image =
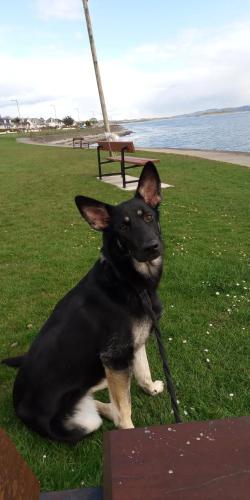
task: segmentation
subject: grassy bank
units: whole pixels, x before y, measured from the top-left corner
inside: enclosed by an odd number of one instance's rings
[[[73,128],[65,129],[45,129],[38,132],[32,132],[32,131],[27,134],[22,134],[23,137],[29,137],[33,142],[42,143],[46,143],[63,140],[70,139],[74,137],[89,137],[91,143],[91,136],[98,136],[96,135],[104,134],[105,130],[103,126],[101,127],[91,126],[93,127],[87,127],[82,129],[78,128],[72,129]],[[110,127],[111,132],[123,135],[127,132],[125,128],[118,124],[111,124]]]
[[[162,180],[176,187],[164,191],[161,212],[161,221],[165,244],[165,269],[160,291],[164,312],[161,324],[184,420],[199,420],[249,414],[250,405],[249,388],[249,275],[249,178],[249,169],[201,159],[162,154],[159,170]],[[96,152],[17,144],[13,137],[0,137],[1,261],[0,358],[25,352],[58,299],[83,276],[98,256],[101,244],[100,234],[93,231],[82,221],[73,202],[74,195],[81,194],[105,200],[109,203],[117,203],[128,198],[129,194],[96,180]],[[49,442],[28,431],[16,417],[13,411],[11,394],[15,372],[0,364],[0,424],[9,434],[41,482],[42,489],[58,489],[101,484],[102,440],[103,430],[113,428],[107,421],[100,430],[75,447]],[[132,385],[133,419],[136,426],[173,422],[168,397],[164,394],[152,399]],[[162,377],[161,364],[152,338],[149,345],[150,363],[154,377]]]

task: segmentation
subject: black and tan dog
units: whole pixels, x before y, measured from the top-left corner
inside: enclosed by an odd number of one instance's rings
[[[159,318],[161,308],[156,292],[162,271],[162,258],[163,248],[160,232],[158,208],[160,203],[160,180],[155,166],[149,161],[145,166],[140,177],[135,197],[116,206],[112,206],[83,196],[77,196],[75,201],[80,212],[92,228],[103,231],[103,247],[100,258],[89,272],[57,305],[28,351],[25,355],[4,360],[7,365],[19,368],[14,386],[13,397],[16,413],[26,425],[40,434],[51,439],[75,443],[98,428],[102,422],[100,415],[113,420],[116,426],[123,428],[133,428],[131,416],[130,384],[132,373],[142,389],[153,395],[163,391],[163,382],[152,380],[145,348],[145,343],[150,333],[152,324],[144,309],[139,296],[140,291],[147,290],[155,313]],[[109,390],[110,403],[102,403],[93,399],[93,392],[106,386]]]

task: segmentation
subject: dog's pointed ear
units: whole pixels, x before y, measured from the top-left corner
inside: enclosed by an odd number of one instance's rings
[[[157,208],[161,201],[161,184],[159,176],[156,168],[154,164],[150,161],[145,164],[145,165],[139,179],[138,186],[136,191],[135,196],[144,199],[145,203],[154,208]]]
[[[75,197],[75,202],[80,213],[93,229],[98,230],[105,230],[109,225],[112,207],[111,206],[98,201],[94,199],[79,195]]]

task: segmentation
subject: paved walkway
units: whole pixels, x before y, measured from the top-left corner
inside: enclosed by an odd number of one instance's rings
[[[195,157],[199,157],[217,161],[229,163],[243,166],[250,167],[250,153],[244,152],[221,151],[209,150],[184,149],[164,148],[165,149],[155,148],[148,148],[142,147],[144,148],[137,148],[138,150],[154,152],[169,154],[175,154]]]
[[[127,184],[125,190],[123,187],[122,181],[122,177],[119,175],[109,175],[111,176],[107,176],[103,177],[101,182],[104,182],[108,184],[111,184],[123,190],[130,191],[136,190],[138,185],[138,182],[139,178],[134,176],[126,175],[126,180],[130,182]],[[161,188],[168,188],[173,187],[175,186],[169,184],[163,183],[161,183]],[[99,180],[99,177],[96,178]]]
[[[207,159],[250,167],[250,153],[246,152],[224,151],[209,150],[187,149],[163,148],[153,148],[137,147],[136,150],[146,151],[153,152],[169,154],[175,154],[187,156],[199,157]],[[72,139],[64,139],[43,143],[36,142],[29,138],[18,138],[16,142],[23,142],[21,143],[40,145],[59,147],[72,147]],[[100,140],[100,136],[90,137],[86,137],[86,142],[94,142],[94,140]]]

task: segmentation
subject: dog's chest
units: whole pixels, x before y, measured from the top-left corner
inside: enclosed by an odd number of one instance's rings
[[[148,318],[146,318],[142,320],[135,320],[133,324],[132,330],[133,338],[134,348],[137,349],[143,345],[145,344],[150,333],[150,331],[152,324],[151,320]]]

